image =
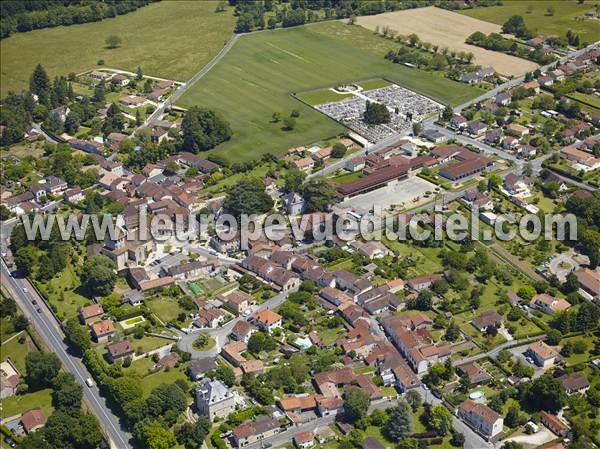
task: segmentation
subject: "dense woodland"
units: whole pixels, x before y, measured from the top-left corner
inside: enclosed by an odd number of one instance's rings
[[[13,0],[0,2],[0,8],[2,19],[0,26],[0,38],[5,38],[15,33],[38,29],[100,21],[104,19],[126,14],[146,5],[155,0],[63,0],[59,1],[49,0]]]

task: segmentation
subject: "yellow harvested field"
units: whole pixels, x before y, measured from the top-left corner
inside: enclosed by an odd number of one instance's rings
[[[436,7],[426,7],[367,16],[362,16],[357,19],[357,24],[371,30],[387,27],[402,35],[417,34],[422,41],[437,45],[441,48],[446,47],[452,51],[472,52],[475,56],[474,63],[483,66],[492,66],[499,74],[516,76],[535,70],[538,66],[534,62],[470,45],[465,43],[466,38],[474,32],[478,31],[488,34],[494,32],[501,33],[501,26],[476,19]]]

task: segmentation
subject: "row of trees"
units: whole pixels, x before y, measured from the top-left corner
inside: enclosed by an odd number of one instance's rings
[[[442,1],[437,2],[432,0],[417,1],[381,0],[292,0],[288,3],[283,1],[265,0],[259,2],[243,0],[230,0],[229,3],[235,7],[235,13],[238,18],[235,30],[238,33],[243,33],[258,29],[297,26],[316,21],[348,18],[363,15],[372,15],[402,9],[408,9],[446,3]],[[216,10],[222,10],[221,6]]]
[[[2,13],[3,19],[0,24],[0,38],[5,38],[16,32],[25,32],[37,29],[93,22],[122,15],[135,10],[151,2],[153,0],[92,0],[84,2],[77,0],[63,0],[62,2],[14,0],[2,3]]]
[[[540,48],[530,49],[532,48],[521,45],[514,41],[504,38],[500,33],[492,33],[488,35],[478,31],[469,36],[466,40],[467,43],[481,47],[486,49],[506,53],[515,56],[531,60],[541,65],[545,65],[554,62],[557,58],[551,53],[546,53]]]

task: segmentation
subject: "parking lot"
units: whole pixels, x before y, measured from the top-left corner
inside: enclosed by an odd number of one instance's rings
[[[414,176],[407,179],[396,182],[380,189],[357,196],[349,199],[339,205],[343,208],[351,208],[357,212],[362,214],[370,212],[375,205],[379,206],[384,210],[388,209],[393,205],[397,206],[402,209],[410,209],[432,200],[436,190],[437,186],[419,177]],[[426,192],[431,192],[429,198],[425,197]]]

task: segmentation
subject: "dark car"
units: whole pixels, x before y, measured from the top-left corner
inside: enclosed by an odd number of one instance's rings
[[[36,308],[36,310],[39,314],[40,313],[42,312],[41,308],[37,307],[39,308]]]

